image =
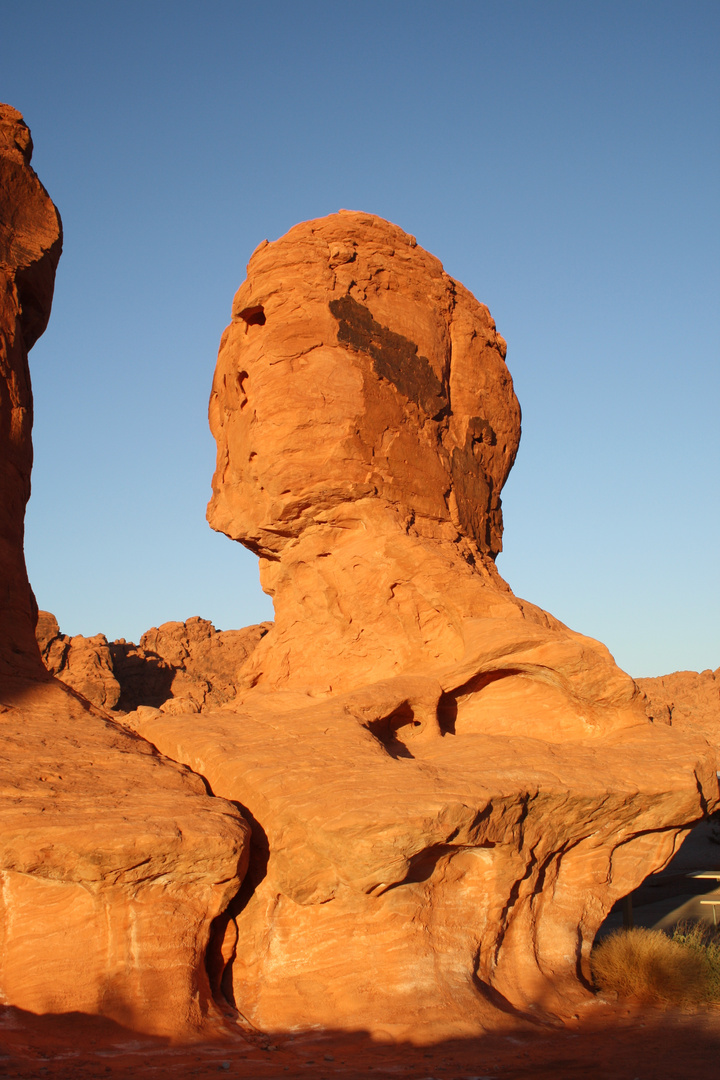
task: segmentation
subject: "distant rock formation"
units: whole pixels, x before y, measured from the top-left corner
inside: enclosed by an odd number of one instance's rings
[[[708,669],[702,672],[684,671],[653,678],[641,678],[636,680],[637,684],[647,697],[646,713],[654,722],[667,724],[678,730],[701,735],[720,752],[720,667],[714,671]]]
[[[642,696],[601,644],[573,632],[542,610],[515,597],[494,567],[502,532],[500,492],[517,450],[521,417],[505,361],[505,347],[486,308],[399,228],[369,214],[343,212],[298,226],[253,254],[222,339],[210,404],[210,423],[219,448],[208,521],[260,555],[261,582],[275,603],[275,622],[244,664],[238,696],[220,709],[174,716],[142,709],[125,719],[165,753],[206,776],[214,792],[243,805],[254,829],[250,870],[225,924],[222,987],[243,1015],[262,1029],[337,1028],[416,1040],[478,1032],[518,1015],[564,1013],[586,993],[582,980],[594,934],[615,901],[668,861],[688,830],[718,798],[714,756],[707,743],[648,720]]]
[[[106,637],[102,633],[91,637],[76,636],[71,638],[61,633],[56,619],[51,613],[40,610],[38,614],[36,635],[42,658],[49,673],[56,676],[88,701],[101,708],[113,709],[117,706],[121,693],[121,687],[115,676],[110,648]]]
[[[194,616],[185,622],[169,622],[145,632],[138,645],[121,639],[109,642],[104,635],[70,637],[61,633],[55,615],[40,610],[36,633],[43,661],[48,671],[97,706],[120,712],[134,710],[141,706],[158,708],[164,712],[199,712],[206,708],[217,707],[233,699],[237,691],[238,674],[250,654],[270,628],[269,622],[237,630],[217,631],[209,621]]]
[[[213,927],[240,886],[248,860],[249,827],[232,804],[209,796],[205,783],[134,734],[117,726],[83,696],[86,690],[107,709],[118,690],[102,635],[85,645],[72,640],[68,648],[47,620],[40,626],[54,661],[69,651],[76,692],[51,677],[44,668],[35,637],[36,606],[27,579],[23,554],[24,509],[30,490],[32,402],[27,353],[48,322],[61,240],[58,213],[29,164],[32,144],[28,130],[16,109],[0,104],[0,596],[0,1003],[39,1014],[75,1012],[104,1015],[135,1029],[177,1035],[204,1028],[222,1015],[212,997],[216,945]]]

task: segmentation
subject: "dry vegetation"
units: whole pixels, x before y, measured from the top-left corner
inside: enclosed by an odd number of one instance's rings
[[[640,928],[615,931],[596,946],[591,957],[591,968],[594,981],[601,990],[615,992],[622,997],[632,997],[639,1001],[689,1005],[720,1000],[720,935],[705,924],[695,922],[679,924],[670,938],[663,931]]]

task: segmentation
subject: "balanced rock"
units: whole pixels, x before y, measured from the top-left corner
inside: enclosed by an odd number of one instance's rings
[[[214,792],[245,806],[253,828],[252,862],[243,889],[225,917],[223,989],[244,1016],[263,1029],[335,1028],[417,1040],[480,1031],[518,1014],[563,1013],[587,993],[587,958],[597,929],[615,901],[668,861],[688,830],[719,797],[713,754],[704,741],[648,721],[641,693],[600,643],[575,633],[540,609],[515,597],[494,566],[502,535],[500,493],[518,447],[521,417],[505,360],[505,346],[486,308],[399,228],[368,214],[343,212],[298,226],[253,254],[222,339],[210,403],[210,423],[219,448],[208,521],[260,555],[261,582],[275,603],[275,623],[246,661],[236,700],[201,715],[130,714],[129,721],[163,752],[205,775]]]
[[[61,240],[58,213],[30,166],[31,140],[19,112],[2,104],[0,114],[0,596],[0,1003],[35,1013],[103,1014],[130,1028],[179,1036],[202,1028],[221,1015],[212,997],[213,921],[222,916],[241,883],[248,860],[249,827],[233,805],[210,796],[202,779],[161,755],[150,744],[114,724],[80,694],[91,683],[105,686],[103,705],[110,705],[112,681],[102,636],[86,648],[74,638],[69,643],[74,690],[52,677],[43,666],[35,636],[36,610],[23,559],[24,509],[30,490],[32,401],[27,352],[47,324]],[[63,650],[56,624],[45,620],[40,629],[41,638]],[[101,652],[105,658],[89,680],[88,671]]]

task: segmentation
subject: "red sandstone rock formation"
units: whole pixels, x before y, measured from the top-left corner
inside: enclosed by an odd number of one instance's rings
[[[272,624],[266,623],[230,631],[217,631],[210,621],[195,617],[183,622],[169,622],[145,632],[139,645],[119,639],[110,643],[104,635],[70,637],[61,633],[56,618],[50,613],[40,610],[36,634],[43,661],[48,671],[97,706],[122,712],[143,706],[158,708],[167,712],[196,712],[223,704],[235,697],[239,670]]]
[[[102,633],[88,638],[79,635],[70,637],[61,633],[56,619],[51,613],[39,610],[36,631],[36,636],[44,664],[48,671],[91,703],[105,709],[114,709],[120,699],[121,687],[114,674],[112,656],[107,638]]]
[[[241,882],[248,858],[248,829],[233,805],[208,796],[202,779],[158,754],[149,744],[112,724],[55,680],[40,683],[7,678],[0,682],[0,776],[2,780],[0,859],[0,1001],[34,1013],[79,1012],[104,1015],[137,1030],[179,1035],[220,1016],[212,997],[206,961],[214,918],[221,917]]]
[[[217,631],[211,622],[194,616],[185,622],[168,622],[143,634],[134,655],[146,657],[146,663],[156,657],[170,676],[166,695],[157,703],[163,711],[200,711],[222,705],[235,697],[239,672],[252,652],[271,627],[269,623],[254,625],[239,630]],[[154,706],[157,701],[149,699],[143,683],[133,686],[133,674],[138,671],[132,660],[133,650],[121,654],[120,642],[113,643],[114,664],[124,693],[119,706],[129,709],[136,707],[133,702]],[[165,691],[159,684],[156,698]]]
[[[254,253],[221,345],[210,404],[210,423],[219,448],[209,523],[259,553],[263,588],[273,596],[277,620],[244,665],[241,694],[221,709],[197,715],[130,714],[130,721],[163,752],[203,773],[215,793],[243,804],[253,822],[254,857],[226,927],[222,986],[243,1014],[264,1029],[343,1028],[416,1039],[481,1030],[515,1011],[561,1012],[577,1001],[593,936],[614,902],[667,862],[687,831],[718,798],[713,755],[706,743],[647,721],[641,695],[604,647],[513,595],[493,564],[501,542],[500,492],[519,443],[519,415],[501,339],[487,310],[403,231],[371,215],[342,212],[298,227]]]
[[[40,661],[34,639],[36,605],[27,578],[23,547],[25,506],[29,497],[32,460],[32,395],[27,357],[28,351],[46,328],[52,300],[55,274],[63,243],[59,214],[30,165],[33,142],[20,114],[8,105],[0,105],[0,561],[0,673],[39,673]]]
[[[681,731],[701,735],[720,752],[720,667],[713,672],[709,669],[702,672],[683,671],[654,678],[644,678],[636,680],[637,684],[647,697],[646,714],[656,722],[665,723]]]
[[[208,796],[204,782],[142,740],[112,723],[92,705],[45,672],[35,638],[35,609],[23,558],[23,521],[30,486],[32,401],[26,352],[47,325],[60,246],[60,225],[57,212],[29,164],[32,141],[19,113],[4,104],[0,109],[0,581],[0,1003],[36,1013],[80,1012],[105,1015],[133,1028],[177,1035],[205,1024],[211,1015],[220,1016],[210,993],[218,974],[204,962],[218,950],[211,940],[212,927],[240,886],[248,856],[248,827],[233,805]],[[72,640],[71,650],[77,658],[84,650]]]

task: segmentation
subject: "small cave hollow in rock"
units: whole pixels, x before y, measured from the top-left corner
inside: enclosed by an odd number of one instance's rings
[[[257,325],[261,326],[266,324],[266,317],[262,305],[255,305],[244,309],[239,314],[239,316],[248,326]]]

